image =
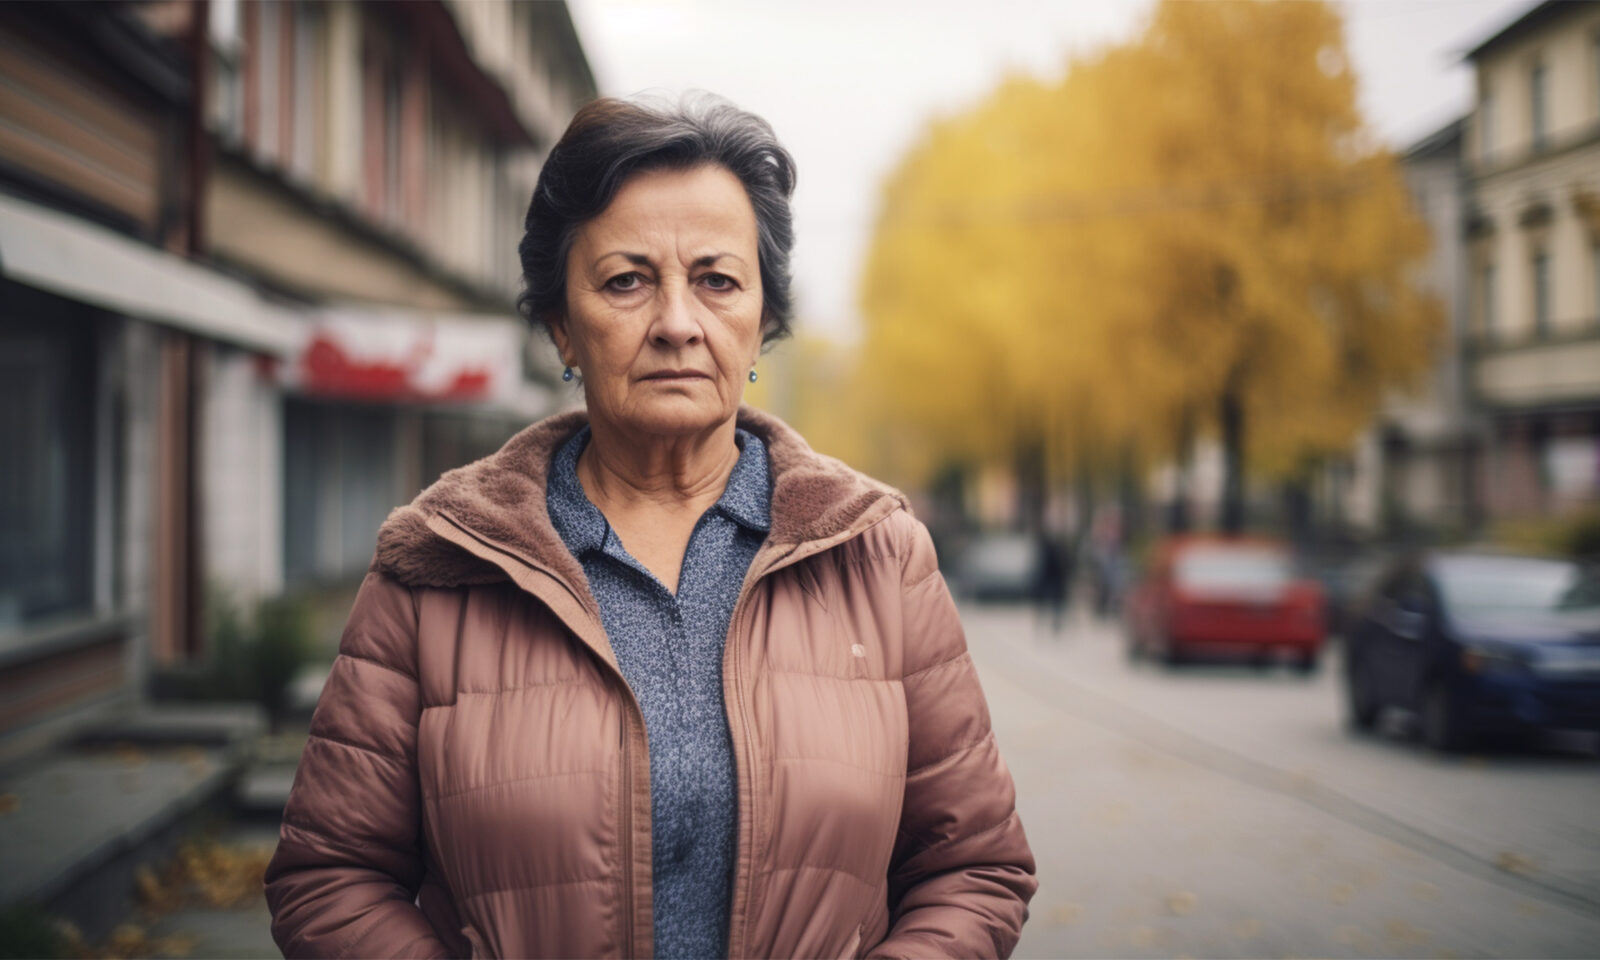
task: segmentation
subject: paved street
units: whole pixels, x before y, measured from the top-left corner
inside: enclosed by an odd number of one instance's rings
[[[971,606],[963,612],[999,737],[1017,784],[1021,811],[1040,866],[1040,888],[1018,957],[1144,956],[1594,956],[1600,952],[1600,763],[1588,738],[1559,739],[1532,749],[1441,759],[1392,730],[1377,736],[1352,736],[1343,727],[1336,658],[1329,657],[1315,678],[1232,667],[1167,668],[1127,664],[1116,627],[1080,617],[1052,641],[1027,610]]]

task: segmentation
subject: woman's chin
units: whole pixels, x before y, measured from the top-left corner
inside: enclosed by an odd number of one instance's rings
[[[665,396],[651,399],[621,418],[621,424],[630,432],[650,435],[674,437],[706,432],[724,424],[735,416],[736,408],[728,409],[718,404],[709,404],[700,399],[682,396]]]

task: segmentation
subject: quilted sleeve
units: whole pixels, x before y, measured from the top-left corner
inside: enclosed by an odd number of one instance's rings
[[[265,892],[272,916],[272,936],[286,957],[446,957],[449,950],[414,901],[424,874],[419,848],[421,802],[415,755],[420,704],[416,667],[416,612],[409,589],[375,571],[367,572],[340,641],[339,651],[317,705],[283,818],[278,846],[265,872]]]
[[[869,950],[869,957],[1007,957],[1015,947],[1036,885],[1034,860],[1015,809],[1015,788],[991,730],[988,711],[953,599],[937,567],[932,541],[921,522],[909,519],[908,547],[901,551],[905,657],[904,687],[909,723],[909,750],[902,816],[890,864],[889,889],[891,924],[886,939]]]

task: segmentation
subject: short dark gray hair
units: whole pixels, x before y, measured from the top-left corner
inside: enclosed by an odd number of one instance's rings
[[[518,311],[528,322],[546,326],[565,310],[567,261],[578,227],[603,212],[626,181],[636,174],[656,169],[685,169],[711,163],[725,168],[740,180],[756,213],[759,265],[763,294],[762,332],[764,344],[791,333],[790,255],[794,240],[790,202],[796,179],[795,164],[766,121],[718,97],[697,94],[675,105],[604,97],[581,107],[545,161],[525,218],[525,234],[518,248],[525,287],[517,302]]]

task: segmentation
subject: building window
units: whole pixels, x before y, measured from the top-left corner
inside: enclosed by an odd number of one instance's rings
[[[1591,258],[1593,309],[1594,313],[1592,318],[1593,324],[1600,327],[1600,237],[1591,243]]]
[[[1494,98],[1492,92],[1485,88],[1479,105],[1478,123],[1479,160],[1486,165],[1490,161],[1493,150],[1494,112]]]
[[[1532,139],[1533,150],[1540,150],[1544,148],[1547,135],[1547,70],[1544,64],[1538,63],[1533,66],[1530,73],[1530,112]]]
[[[282,45],[281,7],[276,3],[255,3],[252,8],[256,11],[255,49],[251,64],[255,72],[254,89],[256,97],[253,134],[257,157],[267,161],[276,161],[281,157],[280,132],[280,93]]]
[[[1597,120],[1600,119],[1600,32],[1592,36],[1591,47],[1593,69],[1592,78],[1593,87],[1592,91],[1595,98]]]
[[[297,3],[292,8],[294,36],[291,116],[290,170],[303,180],[310,180],[315,171],[317,115],[319,105],[319,85],[317,75],[320,43],[322,8],[308,3]]]
[[[1549,257],[1547,251],[1541,250],[1535,253],[1532,262],[1533,311],[1535,333],[1542,338],[1550,333],[1550,294]]]
[[[376,533],[394,504],[408,500],[415,492],[401,489],[402,468],[396,443],[396,417],[392,409],[377,407],[351,407],[291,399],[285,403],[284,563],[286,579],[291,583],[358,579],[369,561]]]
[[[1479,286],[1481,335],[1487,340],[1494,338],[1498,332],[1496,328],[1496,273],[1494,265],[1490,264],[1481,268]]]
[[[0,460],[0,575],[0,640],[40,620],[89,612],[93,604],[94,467],[95,415],[92,385],[96,382],[94,325],[73,304],[12,284],[6,295],[6,315],[0,319],[0,448],[6,452]]]
[[[243,136],[243,104],[244,86],[241,66],[244,44],[238,0],[212,0],[208,25],[213,57],[211,109],[213,122],[223,143],[232,148],[238,148]]]
[[[398,225],[401,221],[402,183],[403,115],[402,111],[403,81],[398,63],[392,60],[385,64],[383,76],[383,108],[384,139],[383,144],[384,166],[383,218],[388,223]]]

